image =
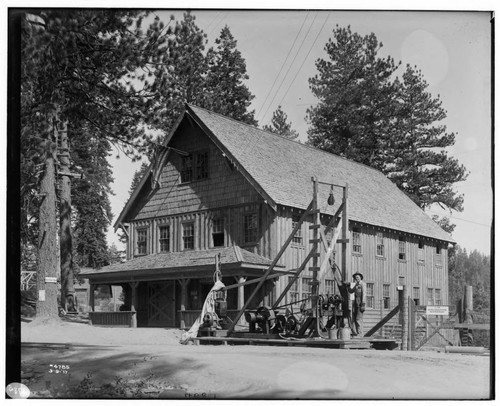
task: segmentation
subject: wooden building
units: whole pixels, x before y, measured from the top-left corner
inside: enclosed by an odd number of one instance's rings
[[[448,304],[447,250],[452,238],[446,233],[387,178],[377,170],[236,121],[188,104],[183,114],[117,219],[115,229],[122,228],[128,238],[127,261],[84,273],[93,288],[99,284],[121,285],[126,290],[126,303],[135,310],[137,326],[189,326],[198,315],[205,297],[213,283],[216,257],[220,257],[223,282],[229,285],[261,276],[269,266],[312,199],[314,177],[320,181],[318,195],[322,225],[328,223],[342,201],[342,189],[325,184],[349,185],[348,242],[344,259],[339,248],[335,254],[337,263],[345,261],[348,280],[354,272],[361,272],[367,285],[367,325],[373,324],[397,304],[397,285],[406,285],[409,295],[419,304]],[[298,268],[308,254],[312,232],[306,220],[287,248],[275,271],[276,278],[266,283],[252,305],[270,305],[288,283],[292,270]],[[287,294],[286,302],[291,303],[306,299],[311,291],[311,272],[305,270]],[[255,284],[228,290],[228,306],[230,313],[242,308],[246,297]],[[327,274],[321,282],[319,293],[334,293],[333,275]],[[329,193],[334,193],[335,204],[327,205]]]

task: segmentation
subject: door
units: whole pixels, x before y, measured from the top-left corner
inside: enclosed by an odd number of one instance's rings
[[[149,292],[148,309],[148,325],[151,327],[175,327],[175,300],[174,281],[164,281],[162,282],[149,282],[148,287]]]

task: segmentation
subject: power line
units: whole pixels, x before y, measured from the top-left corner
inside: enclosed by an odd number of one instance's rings
[[[257,118],[259,116],[267,101],[270,94],[274,88],[275,85],[286,63],[287,62],[292,50],[293,49],[300,34],[301,33],[305,23],[309,14],[309,12],[308,11],[297,34],[292,44],[284,61],[281,66],[280,70],[267,94],[263,103],[257,114]]]
[[[487,224],[481,223],[466,219],[458,217],[455,217],[451,215],[450,216],[446,216],[445,214],[437,212],[430,210],[429,210],[426,212],[432,213],[438,215],[444,216],[454,220],[458,220],[486,227],[491,227],[491,224]]]
[[[282,98],[279,104],[281,105],[283,101],[291,87],[297,77],[303,66],[313,48],[321,33],[326,23],[329,18],[330,14],[328,13],[326,18],[314,41],[303,61],[300,67]]]
[[[262,122],[266,116],[276,97],[284,82],[300,51],[305,41],[305,40],[308,36],[312,26],[317,17],[317,12],[312,22],[309,27],[307,32],[302,41],[289,67],[274,96],[265,113],[262,117]]]

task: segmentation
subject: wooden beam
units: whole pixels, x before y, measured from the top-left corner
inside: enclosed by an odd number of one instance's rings
[[[273,274],[266,277],[262,277],[243,282],[242,282],[235,284],[226,286],[221,289],[223,291],[239,287],[260,282],[262,280],[267,280],[279,278],[279,277],[283,275],[280,274]]]
[[[372,335],[384,325],[398,313],[400,309],[399,304],[380,321],[371,329],[363,336],[365,337],[369,337]]]
[[[253,298],[264,283],[267,277],[271,272],[285,251],[295,235],[301,226],[303,222],[309,214],[309,211],[313,208],[314,198],[304,212],[298,222],[274,259],[269,267],[266,271],[262,279],[251,294],[247,300],[243,308],[241,309],[231,325],[229,327],[227,333],[229,335],[231,334],[240,318],[246,309]]]

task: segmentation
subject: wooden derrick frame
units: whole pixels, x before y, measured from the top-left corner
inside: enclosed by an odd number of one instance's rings
[[[257,293],[266,281],[281,276],[280,274],[272,274],[274,267],[278,262],[288,247],[293,238],[308,216],[314,216],[314,222],[310,227],[313,231],[312,248],[299,268],[295,269],[292,278],[286,287],[272,306],[272,309],[276,309],[281,301],[286,295],[294,283],[303,271],[310,260],[313,259],[313,264],[310,268],[313,272],[313,280],[311,283],[313,287],[312,295],[312,301],[316,317],[316,322],[319,323],[318,310],[318,301],[319,283],[326,270],[327,265],[332,265],[331,256],[334,253],[337,242],[342,243],[342,272],[341,279],[345,281],[347,273],[347,244],[349,241],[347,237],[348,219],[347,208],[348,184],[343,185],[333,185],[330,183],[320,182],[313,176],[313,198],[309,205],[302,215],[289,236],[268,268],[262,277],[249,281],[225,287],[224,290],[235,288],[253,283],[258,283],[229,327],[227,331],[227,336],[231,335],[237,323]],[[325,230],[321,230],[320,213],[318,202],[318,183],[333,186],[338,186],[343,188],[343,201]],[[326,248],[326,256],[319,268],[318,263],[320,255],[320,242],[322,242],[322,247]],[[335,232],[329,247],[325,235],[333,226]],[[339,224],[341,220],[342,224],[342,240],[337,238],[340,231]],[[339,286],[341,281],[338,281],[336,275],[333,276]],[[318,336],[318,325],[315,332]]]

